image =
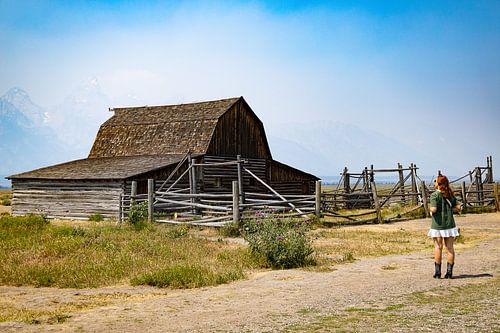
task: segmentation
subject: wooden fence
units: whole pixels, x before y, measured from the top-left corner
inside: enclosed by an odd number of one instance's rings
[[[120,201],[120,221],[125,219],[133,203],[148,202],[149,220],[171,223],[187,223],[211,226],[220,226],[230,221],[238,221],[254,217],[257,212],[264,212],[267,217],[283,217],[306,216],[311,213],[319,215],[319,195],[321,190],[318,186],[318,197],[314,195],[281,195],[261,178],[256,172],[245,166],[247,161],[239,157],[233,161],[212,161],[208,163],[199,163],[187,156],[164,181],[148,180],[148,194],[137,195],[137,182],[132,182],[130,195],[123,195]],[[233,172],[236,178],[232,183],[232,192],[221,192],[199,193],[194,168],[213,168],[219,172]],[[243,186],[243,174],[251,177],[264,188],[265,192],[240,191]],[[187,161],[188,167],[175,179],[173,175],[179,170],[181,165]],[[179,184],[188,184],[188,187],[179,186]],[[237,170],[227,170],[228,166]]]
[[[322,191],[320,181],[316,183],[315,195],[281,195],[251,171],[244,167],[245,160],[239,158],[235,161],[207,164],[202,167],[236,166],[238,170],[237,179],[232,182],[232,192],[210,193],[196,193],[195,179],[190,171],[192,167],[199,166],[194,162],[189,160],[189,167],[175,180],[168,178],[164,181],[148,180],[148,194],[137,195],[137,184],[133,181],[130,194],[121,197],[120,221],[125,219],[132,203],[148,202],[149,221],[172,223],[186,223],[210,226],[221,226],[230,221],[237,223],[242,220],[255,217],[256,212],[264,212],[267,217],[284,217],[331,216],[350,223],[367,223],[372,222],[381,223],[388,220],[393,220],[422,207],[429,217],[429,198],[434,189],[433,184],[427,184],[418,177],[416,164],[411,164],[406,169],[400,164],[394,169],[376,169],[372,166],[357,174],[350,173],[345,168],[341,180],[335,189]],[[490,156],[486,167],[477,167],[462,177],[451,181],[456,197],[463,203],[464,211],[474,207],[493,206],[499,211],[499,184],[493,182],[492,165]],[[264,193],[239,191],[243,172],[247,173],[268,190]],[[399,180],[396,184],[381,186],[376,181],[377,174],[392,173],[396,173]],[[405,208],[393,216],[382,216],[382,210],[396,204]],[[190,179],[188,188],[176,187],[184,176]],[[350,213],[339,213],[343,211],[350,211]]]

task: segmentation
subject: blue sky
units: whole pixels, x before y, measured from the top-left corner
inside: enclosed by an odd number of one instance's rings
[[[305,124],[336,121],[352,124],[390,136],[417,150],[443,157],[443,168],[465,170],[483,162],[488,154],[500,158],[500,1],[166,1],[0,1],[0,95],[15,85],[24,88],[38,104],[47,107],[57,104],[76,86],[89,77],[97,77],[104,92],[112,97],[117,106],[131,103],[127,96],[134,95],[143,104],[169,104],[243,95],[270,131],[291,122]],[[387,164],[394,165],[398,157]]]

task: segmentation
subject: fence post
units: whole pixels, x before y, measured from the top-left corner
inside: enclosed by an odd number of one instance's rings
[[[372,184],[375,184],[375,179],[374,166],[375,165],[371,164],[369,174],[369,178],[370,180],[368,192],[376,191],[376,187],[373,187]],[[375,206],[375,202],[370,202],[370,208],[372,204]],[[373,194],[371,198],[373,201],[374,199]],[[366,171],[367,170],[369,169],[365,167]]]
[[[417,204],[418,202],[418,193],[417,189],[416,172],[416,165],[413,163],[412,162],[410,166],[411,172],[411,178],[412,194],[414,194],[412,197],[412,202],[413,204]]]
[[[315,184],[315,214],[318,219],[321,215],[321,182],[319,179]]]
[[[148,222],[151,223],[153,222],[154,208],[154,192],[155,190],[154,179],[148,179]]]
[[[135,198],[137,195],[137,180],[136,182],[135,180],[131,182],[131,194],[130,203],[131,205],[135,203]]]
[[[345,167],[343,172],[344,178],[344,192],[346,193],[350,193],[350,176],[348,172],[348,169],[349,168]]]
[[[464,180],[461,184],[462,202],[463,206],[462,207],[463,212],[466,213],[467,209],[467,201],[466,184]]]
[[[196,168],[194,165],[196,164],[197,160],[196,158],[192,158],[191,161],[192,168],[191,169],[191,175],[190,173],[192,180],[191,179],[192,188],[192,194],[197,194],[197,177]],[[197,207],[193,207],[193,210],[192,210],[194,214],[199,214],[201,209]],[[198,202],[198,198],[194,196],[193,196],[191,200],[192,203],[196,203]]]
[[[239,194],[238,181],[232,181],[232,185],[233,203],[232,207],[233,206],[232,210],[233,214],[233,223],[238,224],[239,224],[240,217],[239,206]]]
[[[405,193],[404,182],[404,178],[403,167],[401,163],[398,163],[399,182],[400,185],[401,199],[404,205],[405,201],[406,203]]]
[[[369,181],[368,169],[366,166],[363,171],[363,175],[364,189],[365,192],[369,192],[369,186],[370,188]]]
[[[494,182],[493,169],[493,165],[492,156],[490,156],[490,182],[492,183]]]
[[[242,168],[241,162],[242,163],[241,155],[237,155],[237,163],[238,161],[237,167],[238,177],[239,195],[240,203],[243,204],[245,203],[244,192],[243,187]]]
[[[382,217],[380,204],[378,198],[376,186],[374,181],[372,179],[371,184],[372,192],[374,204],[375,206],[377,219],[377,223],[381,224],[383,221]]]
[[[488,156],[490,157],[487,157],[487,165],[488,171],[487,175],[488,175],[487,179],[487,183],[492,183],[494,182],[493,177],[493,169],[492,156]]]
[[[425,185],[425,181],[421,181],[422,196],[422,200],[425,213],[425,216],[429,218],[430,214],[428,203],[428,199],[427,190]]]
[[[481,187],[482,183],[481,178],[482,178],[481,173],[481,171],[479,167],[476,167],[475,172],[475,182],[477,194],[478,206],[482,206],[483,202],[482,201],[482,191]]]
[[[493,184],[494,193],[495,199],[495,207],[497,212],[499,212],[500,210],[500,206],[499,189],[499,182],[498,184],[497,182]]]

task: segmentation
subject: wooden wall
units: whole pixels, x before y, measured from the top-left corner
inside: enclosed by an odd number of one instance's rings
[[[232,156],[241,155],[242,157],[271,159],[272,158],[265,134],[263,124],[251,110],[244,101],[240,100],[227,112],[220,118],[213,135],[207,150],[207,155],[224,156]]]
[[[31,213],[36,214],[44,214],[49,218],[74,219],[87,219],[90,215],[98,213],[107,218],[117,218],[119,210],[119,202],[120,194],[123,193],[123,186],[121,181],[82,181],[42,180],[26,180],[12,179],[13,196],[12,203],[12,215],[23,215]]]
[[[320,179],[292,167],[270,159],[267,166],[267,178],[272,187],[281,194],[313,194],[315,191],[315,182]]]
[[[200,190],[204,192],[232,192],[232,181],[238,180],[238,172],[236,164],[231,166],[211,167],[204,167],[201,174],[202,186]],[[246,164],[242,164],[242,166],[248,169],[258,177],[266,182],[266,161],[263,159],[257,159],[245,158],[249,162]],[[267,189],[249,174],[242,170],[242,176],[243,190],[249,192],[263,191],[267,193]],[[234,161],[235,157],[227,158],[215,156],[204,156],[204,163],[213,163],[229,161]]]

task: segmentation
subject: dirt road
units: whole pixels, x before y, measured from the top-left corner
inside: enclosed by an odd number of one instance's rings
[[[0,287],[0,296],[4,301],[9,298],[16,307],[55,309],[66,304],[77,304],[62,318],[42,318],[34,323],[9,322],[0,324],[0,332],[239,332],[261,332],[304,331],[325,332],[338,330],[357,331],[430,331],[437,323],[442,330],[459,332],[480,331],[489,332],[500,331],[499,273],[500,267],[500,213],[458,217],[457,222],[462,229],[478,228],[492,232],[492,239],[458,249],[454,280],[432,279],[433,269],[432,251],[357,260],[353,263],[335,266],[332,272],[312,272],[301,270],[262,271],[246,280],[220,286],[193,290],[164,290],[155,288],[120,286],[108,288],[77,290],[69,289]],[[419,230],[426,232],[429,220],[417,220],[378,226],[365,226],[361,228],[375,228]],[[456,301],[456,306],[440,306],[440,301],[447,298]],[[480,293],[484,285],[486,292]]]

